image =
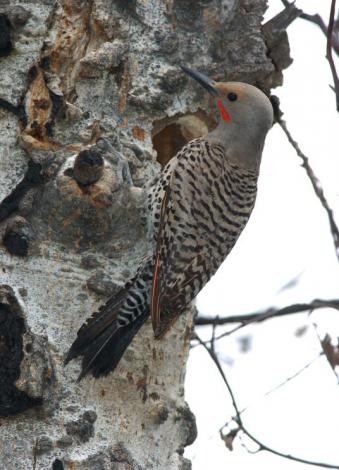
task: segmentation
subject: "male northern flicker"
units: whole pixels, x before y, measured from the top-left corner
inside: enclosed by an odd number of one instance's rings
[[[249,218],[256,198],[259,169],[265,138],[273,122],[273,111],[269,98],[257,88],[248,84],[237,82],[216,83],[201,73],[183,67],[184,71],[199,82],[215,99],[220,115],[219,125],[205,137],[192,140],[164,167],[160,177],[149,196],[150,224],[153,241],[153,247],[141,265],[135,277],[115,296],[109,299],[80,329],[67,357],[66,362],[78,356],[83,356],[81,378],[89,372],[95,377],[106,375],[116,367],[128,345],[151,313],[155,338],[161,337],[195,297],[216,271],[232,249]]]

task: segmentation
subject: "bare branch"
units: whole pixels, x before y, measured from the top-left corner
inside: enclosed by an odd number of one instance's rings
[[[318,26],[326,37],[327,37],[328,31],[325,23],[319,14],[313,14],[313,15],[303,12],[298,16],[301,18]],[[337,38],[336,37],[332,37],[332,45],[333,49],[338,56],[339,56],[339,42]],[[286,7],[293,4],[286,0],[282,0],[283,5]]]
[[[244,326],[254,322],[260,322],[268,319],[275,318],[292,314],[301,313],[322,308],[333,308],[339,310],[339,299],[324,300],[316,299],[309,303],[303,303],[290,305],[282,308],[281,309],[271,308],[261,312],[252,313],[241,315],[236,315],[224,317],[210,317],[198,316],[195,320],[195,325],[201,326],[210,325],[221,325],[239,323]]]
[[[332,54],[333,42],[334,18],[335,12],[336,0],[332,0],[331,5],[327,36],[326,57],[330,65],[332,75],[334,84],[334,89],[336,96],[336,108],[339,113],[339,80]]]
[[[270,447],[263,443],[255,437],[252,433],[248,431],[244,424],[242,420],[241,413],[236,402],[234,393],[219,362],[218,358],[215,352],[204,343],[196,333],[195,336],[198,341],[205,349],[208,353],[218,369],[223,380],[230,395],[233,407],[235,411],[236,415],[233,419],[237,425],[240,430],[258,446],[258,451],[266,451],[273,454],[289,460],[311,465],[314,466],[319,466],[325,468],[335,469],[339,470],[339,465],[333,465],[322,462],[318,462],[312,461],[284,453]],[[223,434],[221,429],[221,436],[224,440]]]
[[[327,38],[326,51],[326,57],[329,63],[333,79],[334,85],[330,88],[335,92],[336,98],[336,108],[339,113],[339,80],[332,54],[333,49],[339,57],[339,36],[335,32],[334,27],[338,28],[334,18],[335,14],[336,0],[331,0],[331,4],[329,21],[328,28],[319,14],[310,15],[303,12],[299,14],[299,17],[315,24],[318,25],[326,37]],[[289,7],[294,4],[286,0],[282,0],[282,2],[287,9]]]
[[[280,108],[279,100],[276,96],[272,96],[271,101],[274,108],[276,123],[277,121],[287,137],[288,140],[295,150],[297,154],[302,160],[302,165],[312,185],[314,191],[316,195],[326,212],[328,217],[336,255],[339,261],[339,229],[335,221],[333,211],[329,205],[324,193],[323,189],[310,164],[308,158],[301,150],[297,142],[293,138],[287,127],[286,122],[282,118],[283,113]]]

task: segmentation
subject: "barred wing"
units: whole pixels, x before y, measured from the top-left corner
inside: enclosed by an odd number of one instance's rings
[[[207,140],[198,139],[189,143],[178,155],[169,180],[162,201],[156,251],[151,300],[151,316],[155,336],[162,336],[195,297],[216,271],[233,246],[246,223],[254,203],[255,193],[249,196],[248,186],[236,175],[235,168],[227,164],[224,151],[220,146],[212,145]]]

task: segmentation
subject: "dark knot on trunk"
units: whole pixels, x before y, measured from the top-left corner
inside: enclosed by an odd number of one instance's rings
[[[73,174],[75,180],[81,185],[86,186],[94,183],[100,179],[103,173],[104,165],[104,160],[99,151],[95,148],[91,148],[82,151],[78,154],[76,158],[74,163]]]

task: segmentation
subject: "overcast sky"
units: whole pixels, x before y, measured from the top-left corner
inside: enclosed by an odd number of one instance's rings
[[[314,299],[339,297],[339,264],[335,255],[326,215],[315,196],[297,157],[279,127],[275,125],[268,137],[263,158],[256,207],[249,223],[231,254],[216,275],[199,296],[197,303],[200,313],[223,316],[239,313],[247,313],[277,305],[281,306]],[[218,353],[241,408],[249,405],[249,410],[243,414],[243,422],[257,438],[278,450],[305,458],[339,465],[339,389],[335,375],[324,358],[316,359],[320,351],[319,342],[313,323],[318,324],[318,334],[323,335],[328,331],[335,339],[339,334],[339,314],[332,310],[322,310],[310,317],[304,314],[292,316],[243,329],[239,333],[218,343]],[[329,86],[332,82],[329,66],[325,59],[325,38],[317,27],[299,19],[288,30],[294,63],[284,72],[284,86],[274,91],[280,98],[288,126],[302,149],[306,153],[324,188],[328,199],[339,220],[339,168],[338,135],[339,115],[335,109],[335,97]],[[197,419],[199,437],[185,453],[193,461],[193,470],[220,469],[301,470],[312,467],[282,459],[264,452],[249,454],[237,441],[234,452],[228,451],[219,436],[218,430],[233,414],[230,398],[211,360],[200,346],[192,350],[188,366],[186,385],[186,398]],[[319,12],[327,22],[331,0],[297,0],[296,5],[309,13]],[[263,399],[264,394],[314,359],[314,363],[296,379]],[[269,0],[270,7],[264,20],[269,19],[282,9],[281,0]],[[241,353],[241,345],[250,341],[250,353]],[[211,332],[199,329],[201,336],[208,338]],[[284,288],[292,280],[293,288]]]

